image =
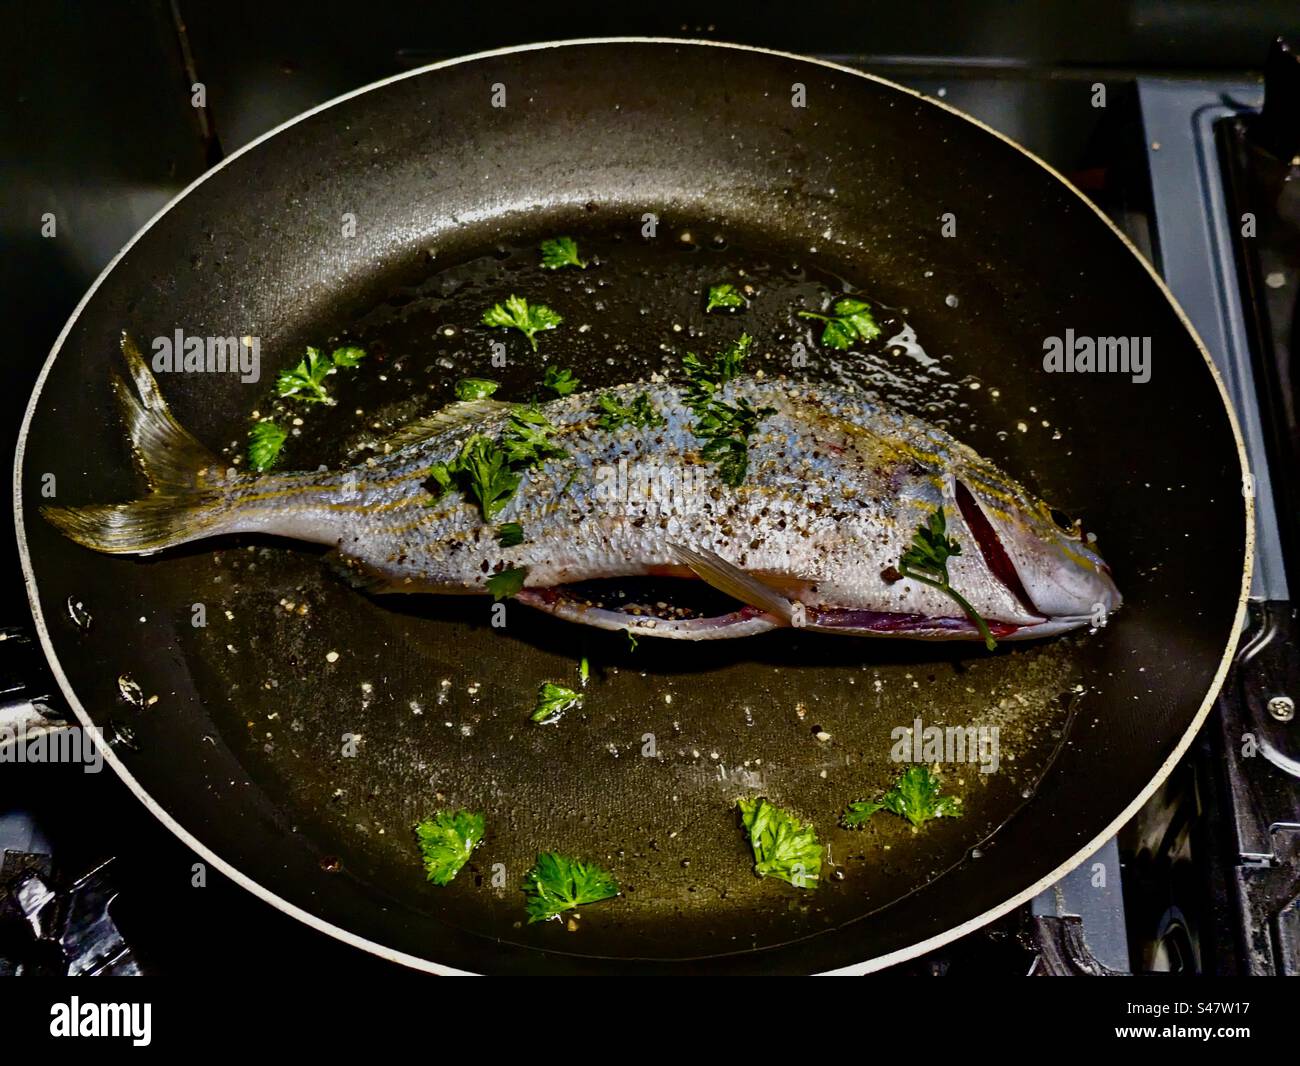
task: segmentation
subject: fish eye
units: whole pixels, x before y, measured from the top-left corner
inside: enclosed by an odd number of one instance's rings
[[[1079,531],[1079,523],[1064,512],[1056,508],[1050,508],[1050,516],[1053,521],[1061,531],[1071,534],[1077,535]]]

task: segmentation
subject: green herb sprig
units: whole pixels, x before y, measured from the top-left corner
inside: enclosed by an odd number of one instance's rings
[[[304,358],[296,367],[281,372],[277,379],[277,394],[282,397],[297,395],[308,402],[319,403],[333,403],[324,387],[324,380],[334,368],[332,360],[322,355],[317,348],[308,347]]]
[[[628,405],[620,404],[613,394],[602,394],[597,399],[597,403],[602,412],[596,422],[599,427],[608,431],[613,431],[625,425],[641,428],[647,428],[663,425],[665,420],[653,404],[647,393],[642,393]]]
[[[584,270],[589,263],[579,257],[576,241],[570,236],[563,236],[544,240],[540,244],[541,268],[554,270],[572,266]]]
[[[307,346],[305,356],[295,367],[281,372],[276,378],[275,395],[282,398],[296,398],[311,403],[334,404],[334,400],[325,388],[325,379],[338,368],[356,367],[367,354],[365,349],[355,345],[345,345],[335,349],[327,356],[315,347]],[[248,449],[249,468],[257,472],[264,472],[274,466],[287,439],[288,431],[272,420],[265,419],[250,427]]]
[[[846,297],[836,301],[831,315],[807,311],[798,311],[799,317],[821,321],[825,324],[821,337],[821,344],[841,350],[848,350],[856,340],[871,341],[880,335],[881,330],[875,321],[867,302],[854,298]]]
[[[254,423],[249,432],[248,455],[250,469],[260,473],[270,469],[278,460],[280,452],[288,436],[288,430],[269,419]]]
[[[547,458],[563,458],[567,453],[551,439],[557,428],[550,422],[536,405],[525,406],[519,405],[512,410],[502,436],[502,446],[508,462],[522,466],[539,467]]]
[[[555,428],[536,406],[518,405],[511,412],[499,443],[484,434],[474,434],[465,441],[459,453],[450,462],[435,462],[429,470],[433,503],[437,503],[450,491],[457,489],[478,503],[484,520],[490,522],[505,508],[519,487],[526,469],[540,466],[547,458],[563,458],[567,453],[552,440]]]
[[[694,428],[695,435],[706,440],[700,452],[704,458],[716,463],[719,475],[723,482],[734,489],[744,482],[748,469],[748,439],[756,429],[759,420],[775,412],[775,408],[768,406],[755,409],[747,398],[741,398],[734,404],[727,404],[719,400],[712,400],[700,413]]]
[[[533,722],[541,724],[551,724],[557,721],[564,712],[580,704],[583,698],[581,694],[565,686],[546,681],[539,688],[534,708],[530,717]]]
[[[429,478],[439,491],[435,493],[435,503],[455,487],[478,503],[484,521],[491,521],[505,508],[519,486],[522,476],[519,471],[512,469],[505,451],[490,438],[482,434],[474,434],[463,443],[461,450],[451,462],[437,462],[430,467]]]
[[[762,877],[775,877],[799,888],[815,888],[820,876],[822,856],[822,846],[812,825],[803,822],[791,812],[773,805],[765,798],[741,799],[737,802],[744,828],[749,836],[755,861],[755,873]]]
[[[917,829],[929,820],[942,817],[958,817],[963,813],[960,797],[940,795],[940,779],[927,766],[913,765],[904,770],[895,785],[876,800],[861,800],[850,803],[840,819],[844,828],[859,829],[878,811],[883,809],[906,819]]]
[[[440,886],[449,884],[469,859],[473,851],[483,839],[485,828],[485,818],[483,814],[462,809],[454,811],[439,811],[430,819],[423,820],[415,826],[415,832],[422,854],[428,880]]]
[[[744,294],[732,283],[723,283],[709,287],[705,312],[709,313],[718,310],[734,311],[748,306],[748,301]]]
[[[496,536],[498,544],[502,547],[512,547],[521,544],[524,539],[524,531],[522,525],[517,522],[508,522],[497,527]]]
[[[717,463],[720,477],[730,487],[739,487],[746,477],[748,468],[748,439],[756,429],[758,421],[775,412],[771,407],[754,408],[748,399],[742,398],[732,405],[718,398],[721,387],[739,375],[752,347],[752,337],[743,333],[737,340],[712,357],[704,358],[688,352],[682,362],[687,379],[684,400],[696,415],[694,434],[705,442],[700,451],[703,457]]]
[[[525,298],[512,294],[502,303],[495,304],[484,313],[481,321],[490,327],[517,329],[525,335],[534,351],[538,351],[537,333],[558,327],[563,321],[562,316],[543,304],[530,305]]]
[[[529,569],[523,566],[503,570],[491,576],[486,580],[485,585],[489,593],[493,595],[495,601],[510,598],[516,595],[523,589],[525,580]]]
[[[740,375],[744,363],[751,352],[753,341],[747,333],[742,333],[738,339],[711,357],[701,357],[692,352],[686,352],[682,364],[686,379],[686,405],[697,410],[708,403],[722,386]]]
[[[618,896],[619,886],[613,874],[596,864],[585,862],[555,852],[539,853],[534,865],[525,876],[526,910],[529,924],[558,918],[563,913],[581,906]]]
[[[331,359],[336,367],[347,368],[356,367],[366,356],[366,350],[358,346],[344,346],[334,350],[331,354]]]
[[[293,368],[282,372],[278,375],[276,385],[277,395],[281,397],[295,396],[308,402],[331,404],[335,402],[329,395],[324,386],[325,379],[337,368],[355,367],[366,355],[365,349],[355,346],[344,346],[336,349],[327,357],[318,348],[308,346],[303,360]]]
[[[473,401],[487,398],[494,394],[499,387],[499,383],[490,379],[470,377],[458,380],[455,386],[455,395],[459,401]]]
[[[542,387],[552,391],[559,397],[564,397],[575,391],[581,386],[581,382],[570,369],[548,366],[545,371],[542,383]]]
[[[997,644],[985,621],[965,598],[950,585],[947,565],[948,560],[961,554],[961,545],[946,535],[946,518],[942,504],[930,516],[927,522],[918,527],[911,545],[902,553],[898,568],[901,575],[938,589],[951,597],[978,628],[988,650],[995,650]]]

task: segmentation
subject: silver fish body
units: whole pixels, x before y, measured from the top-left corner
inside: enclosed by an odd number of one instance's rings
[[[1044,636],[1103,621],[1121,602],[1106,565],[1077,532],[1057,527],[1049,507],[950,435],[931,425],[842,388],[777,379],[738,378],[721,387],[720,399],[768,410],[748,438],[748,471],[738,487],[729,487],[706,457],[682,385],[632,384],[601,391],[627,406],[644,393],[660,424],[603,428],[595,392],[568,396],[540,407],[563,454],[523,470],[518,488],[489,523],[476,502],[454,489],[444,494],[429,479],[434,464],[453,462],[470,435],[499,439],[514,407],[487,401],[457,405],[406,431],[350,471],[231,475],[171,418],[146,367],[128,353],[138,401],[124,382],[117,386],[136,451],[154,493],[132,504],[48,510],[49,519],[79,542],[103,551],[144,553],[219,533],[260,532],[331,545],[360,582],[377,592],[487,593],[489,579],[507,570],[524,570],[520,601],[579,622],[651,636],[703,639],[740,636],[788,624],[832,632],[939,639],[977,639],[977,628],[945,591],[899,574],[899,562],[918,530],[939,507],[961,552],[948,560],[948,579],[999,639]],[[657,617],[653,609],[611,610],[568,591],[574,583],[636,575],[703,576],[738,599],[736,610],[713,618]],[[524,540],[507,548],[497,541],[504,523],[519,523]],[[167,436],[172,458],[161,464],[156,449]],[[131,512],[154,501],[154,511]]]

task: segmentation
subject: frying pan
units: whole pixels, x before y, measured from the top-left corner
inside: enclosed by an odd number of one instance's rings
[[[1096,209],[1046,165],[974,120],[891,83],[831,64],[749,47],[620,38],[528,46],[442,63],[373,85],[306,113],[225,160],[161,211],[100,275],[49,354],[27,412],[14,475],[16,527],[36,626],[56,677],[82,724],[105,730],[108,760],[144,803],[204,859],[283,911],[356,946],[425,970],[512,973],[802,972],[876,969],[942,944],[1009,910],[1080,863],[1130,816],[1169,771],[1206,715],[1235,645],[1251,555],[1251,515],[1238,430],[1211,362],[1159,279]],[[446,401],[454,377],[485,371],[490,339],[473,316],[519,285],[590,327],[546,335],[542,352],[596,385],[643,376],[739,327],[701,314],[700,287],[743,268],[763,292],[811,298],[840,284],[865,293],[924,346],[828,358],[779,299],[757,299],[744,322],[773,371],[789,372],[789,351],[804,341],[811,375],[844,378],[942,424],[1098,533],[1126,606],[1097,633],[987,653],[977,645],[907,644],[782,632],[722,644],[638,646],[512,607],[505,629],[492,628],[484,600],[368,598],[345,586],[311,549],[255,538],[200,544],[145,560],[94,555],[63,539],[35,513],[52,486],[62,504],[132,498],[140,492],[108,387],[118,336],[258,336],[264,360],[260,386],[220,373],[168,374],[160,384],[180,422],[234,456],[274,373],[300,359],[303,345],[346,337],[369,344],[374,360],[288,447],[295,466],[352,461],[365,431]],[[882,817],[856,836],[834,825],[839,808],[891,782],[891,735],[915,723],[998,726],[1000,769],[948,768],[968,812],[916,832]],[[813,819],[830,847],[830,877],[813,893],[754,877],[731,803],[760,793]],[[524,924],[519,883],[535,852],[552,848],[603,862],[624,890],[571,923]],[[448,889],[425,885],[409,827],[445,805],[486,810],[488,839]],[[1111,373],[1046,374],[1043,343],[1066,333],[1151,339],[1151,382]],[[581,655],[594,667],[584,709],[546,730],[526,717],[540,680],[572,681]],[[543,278],[530,266],[538,238],[568,232],[600,252],[593,270]],[[521,395],[543,362],[515,347],[502,395]],[[342,754],[344,733],[363,737],[354,757]],[[70,599],[94,619],[78,625]]]

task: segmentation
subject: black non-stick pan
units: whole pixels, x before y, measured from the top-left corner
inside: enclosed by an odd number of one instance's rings
[[[83,724],[104,729],[114,769],[197,854],[280,908],[339,938],[414,967],[491,972],[797,972],[879,968],[961,935],[1050,884],[1111,835],[1161,781],[1205,717],[1234,645],[1251,553],[1250,512],[1237,429],[1210,361],[1157,277],[1099,212],[1040,160],[946,106],[856,71],[770,51],[679,41],[607,40],[518,48],[432,66],[361,90],[308,113],[234,154],[169,205],[114,260],[76,310],[46,363],[23,425],[14,490],[19,541],[38,632],[61,686]],[[147,559],[100,556],[68,542],[38,516],[37,506],[130,499],[141,492],[108,383],[120,336],[257,336],[263,363],[258,383],[220,372],[161,374],[160,385],[179,420],[233,463],[278,371],[297,362],[307,344],[361,343],[369,361],[337,385],[339,405],[307,412],[284,457],[295,469],[355,462],[385,429],[449,401],[458,376],[494,376],[506,397],[527,398],[548,360],[597,385],[673,372],[685,351],[715,348],[743,328],[754,336],[758,369],[850,384],[943,425],[1095,532],[1126,602],[1101,630],[1013,647],[880,641],[783,631],[743,640],[697,644],[628,641],[509,606],[506,627],[492,627],[486,599],[365,596],[309,547],[253,537],[196,544]],[[893,737],[919,723],[984,727],[1001,737],[997,772],[947,765],[942,777],[965,801],[966,815],[912,828],[887,814],[854,833],[835,824],[844,804],[890,785]],[[732,803],[760,794],[813,820],[829,849],[826,880],[813,892],[756,876]],[[554,849],[602,862],[618,875],[622,896],[584,908],[580,921],[525,924],[521,880],[537,851]],[[451,887],[426,884],[410,827],[437,808],[483,809],[488,837]],[[793,309],[849,289],[874,302],[892,343],[828,351]],[[493,368],[483,309],[514,290],[561,310],[569,327],[546,335],[537,356],[516,336],[505,368]],[[1068,334],[1149,343],[1151,375],[1045,371],[1045,342]],[[527,720],[540,681],[573,682],[582,656],[592,669],[583,709],[546,728]],[[539,271],[537,241],[572,234],[594,259],[587,271]],[[703,314],[707,285],[742,276],[759,296],[738,315]]]

